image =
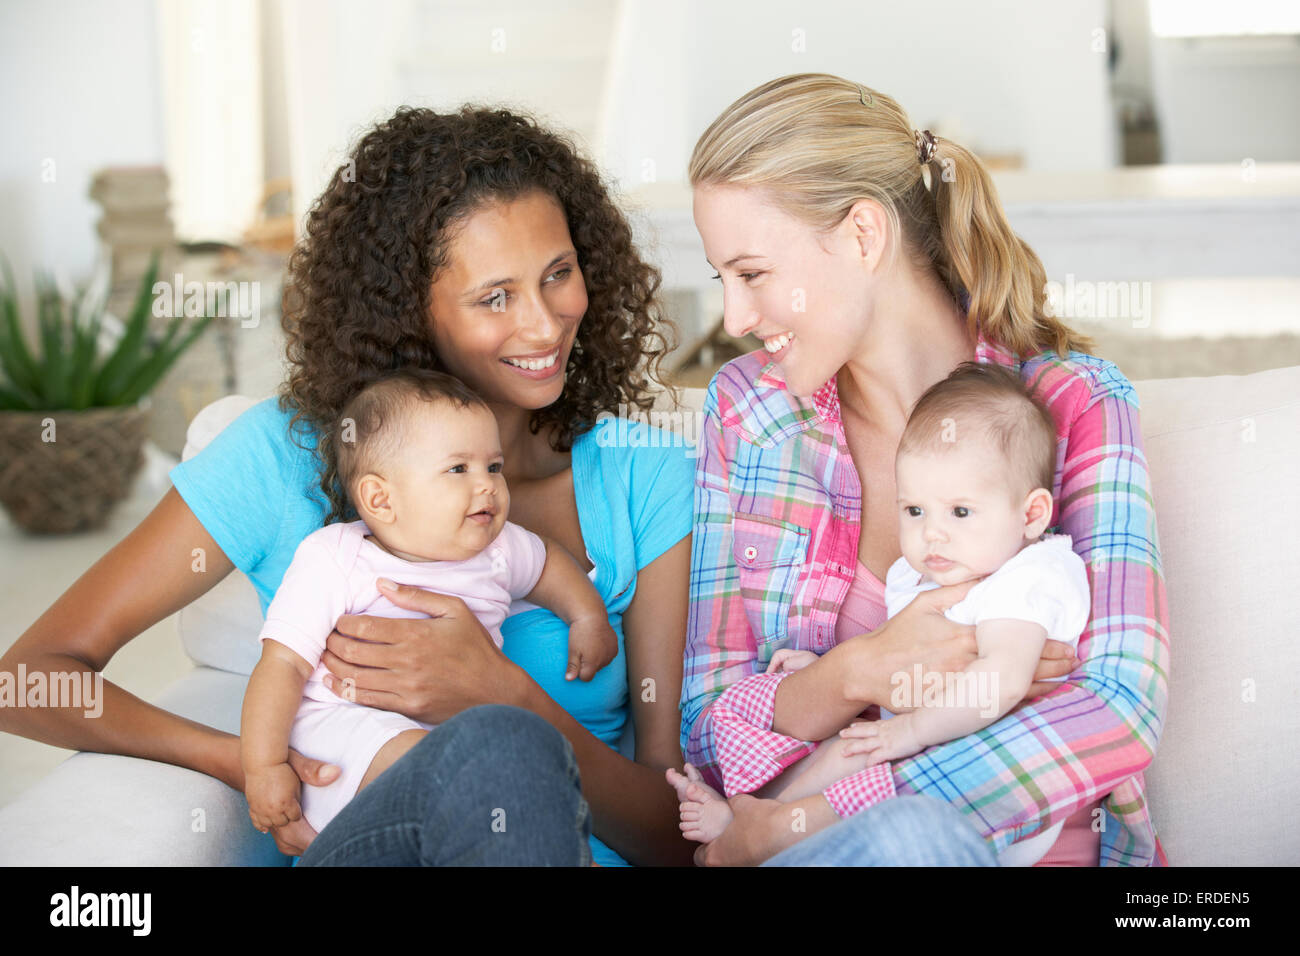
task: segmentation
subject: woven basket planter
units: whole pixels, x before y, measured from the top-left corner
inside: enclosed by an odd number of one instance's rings
[[[28,412],[0,411],[0,500],[15,523],[29,532],[41,534],[78,532],[103,527],[114,505],[127,496],[144,460],[142,446],[148,431],[148,409],[144,404],[119,408],[97,408],[81,411]],[[53,420],[53,441],[46,440],[51,432],[46,420]]]

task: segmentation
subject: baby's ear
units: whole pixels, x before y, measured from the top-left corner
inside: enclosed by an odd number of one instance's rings
[[[375,524],[392,524],[395,519],[395,515],[390,497],[388,483],[380,476],[373,474],[366,474],[357,481],[354,503],[360,517],[373,528]]]
[[[1050,524],[1053,507],[1053,500],[1051,492],[1047,489],[1040,487],[1035,489],[1026,497],[1024,505],[1024,516],[1026,524],[1025,532],[1027,537],[1036,538],[1043,533]]]

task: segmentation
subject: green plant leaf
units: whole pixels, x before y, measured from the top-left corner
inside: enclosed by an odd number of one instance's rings
[[[95,380],[94,369],[97,341],[101,326],[103,303],[91,305],[88,318],[83,323],[75,324],[73,329],[74,341],[73,357],[69,375],[70,406],[79,410],[89,407],[93,399]],[[74,314],[81,315],[81,300]]]
[[[168,347],[179,325],[179,320],[174,320],[169,326],[164,342],[141,367],[137,375],[128,388],[119,398],[118,404],[127,405],[137,401],[150,391],[179,357],[207,328],[214,319],[211,315],[195,321],[180,340],[174,345]]]
[[[37,279],[37,311],[42,343],[42,355],[40,393],[51,411],[65,408],[64,385],[65,365],[64,320],[62,303],[57,290],[47,275]]]
[[[93,292],[91,286],[82,287],[68,302],[48,275],[39,272],[35,275],[39,361],[27,345],[21,329],[16,289],[7,260],[0,257],[5,279],[0,298],[0,410],[58,410],[133,404],[147,394],[213,321],[213,305],[209,301],[205,317],[188,324],[184,315],[172,317],[162,337],[150,336],[153,291],[160,255],[155,251],[119,340],[106,360],[96,369],[105,305],[104,297]]]
[[[12,387],[31,394],[37,391],[38,374],[25,342],[15,316],[11,316],[5,307],[3,320],[0,324],[0,365]]]
[[[0,262],[3,266],[5,286],[0,303],[0,361],[10,382],[20,389],[31,393],[37,390],[38,375],[37,366],[22,331],[18,313],[18,293],[7,258],[0,257]]]
[[[34,410],[30,401],[18,392],[0,386],[0,410],[12,411],[16,410],[23,411]]]
[[[149,267],[144,275],[131,312],[125,324],[125,330],[116,347],[100,371],[94,390],[94,405],[99,406],[116,404],[113,397],[124,393],[137,374],[141,363],[147,360],[142,357],[151,310],[152,292],[158,270],[159,254],[156,250],[152,255]]]

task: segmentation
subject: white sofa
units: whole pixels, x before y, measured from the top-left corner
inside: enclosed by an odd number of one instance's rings
[[[1300,366],[1243,376],[1137,382],[1171,616],[1172,666],[1168,720],[1157,755],[1147,774],[1153,818],[1172,865],[1300,864],[1300,830],[1284,825],[1300,799],[1300,694],[1300,630],[1284,598],[1296,585],[1300,539]],[[78,753],[0,811],[0,865],[138,865],[285,864],[271,840],[251,828],[242,795],[203,774],[145,760]],[[196,668],[155,702],[177,713],[235,733],[238,727],[242,690],[258,652],[259,606],[250,583],[234,574],[181,613],[180,631]],[[187,458],[252,402],[232,395],[201,411],[188,432]],[[687,392],[684,403],[698,408],[703,392]]]

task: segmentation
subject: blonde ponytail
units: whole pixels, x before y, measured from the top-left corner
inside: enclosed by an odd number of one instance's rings
[[[828,74],[796,74],[767,82],[734,102],[707,129],[696,144],[687,173],[693,186],[724,184],[761,187],[782,210],[822,231],[837,226],[855,203],[867,197],[880,203],[899,242],[894,249],[933,269],[956,302],[968,294],[967,321],[971,332],[981,329],[988,338],[1024,358],[1047,350],[1092,352],[1093,342],[1045,312],[1046,273],[1036,253],[1012,231],[987,171],[975,154],[941,136],[928,164],[921,163],[912,124],[900,106],[885,94]]]

